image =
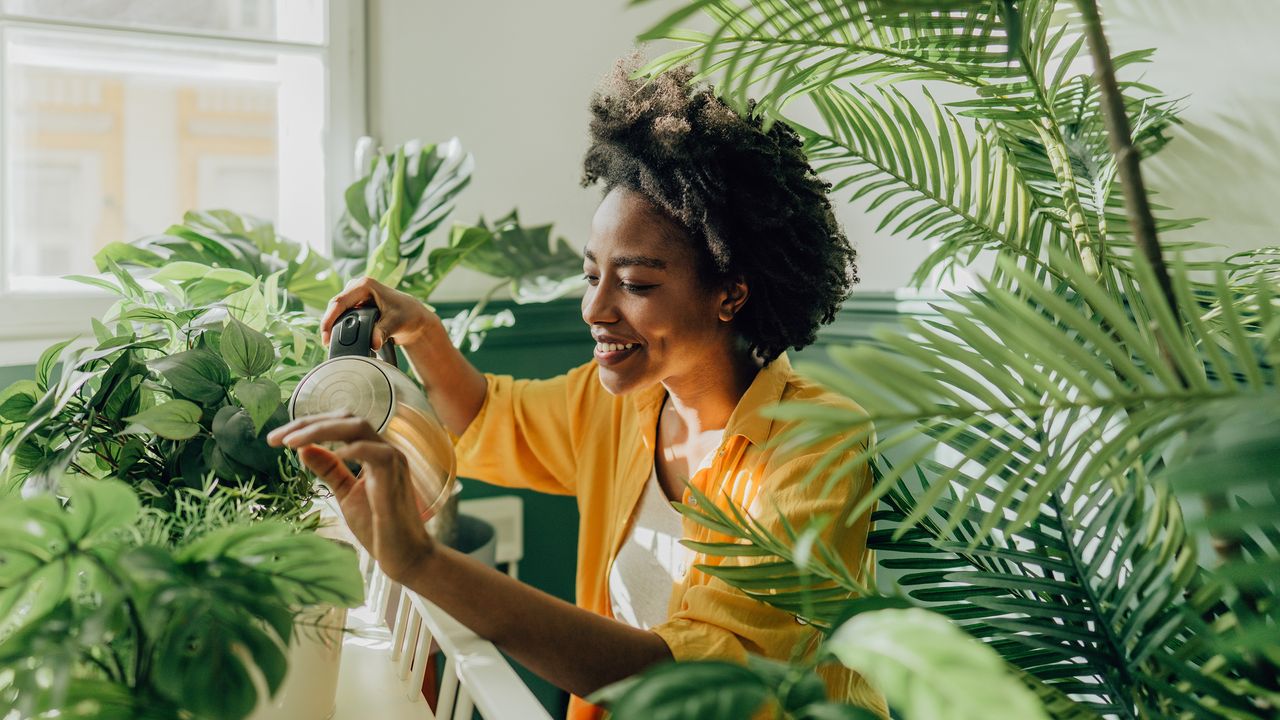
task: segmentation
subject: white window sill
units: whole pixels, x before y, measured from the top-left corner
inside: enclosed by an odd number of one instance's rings
[[[49,292],[27,291],[0,294],[0,305],[5,309],[0,314],[0,366],[33,365],[44,350],[54,343],[78,337],[88,344],[94,341],[90,318],[103,317],[115,299],[103,292],[80,291],[70,292],[59,290]]]

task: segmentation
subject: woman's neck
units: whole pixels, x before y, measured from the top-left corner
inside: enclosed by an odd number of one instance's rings
[[[762,364],[748,350],[737,350],[727,354],[723,361],[700,363],[694,371],[685,376],[669,378],[663,382],[668,394],[666,411],[675,414],[691,437],[701,432],[724,429],[732,413],[759,371]]]

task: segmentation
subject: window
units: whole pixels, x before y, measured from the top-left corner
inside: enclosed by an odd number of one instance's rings
[[[104,310],[108,301],[83,286],[56,279],[63,274],[95,272],[92,256],[107,243],[161,232],[189,209],[221,207],[273,220],[281,233],[304,242],[323,243],[338,214],[341,189],[349,182],[353,141],[361,132],[363,4],[355,0],[0,0],[0,295],[10,310],[0,314],[0,365],[33,360],[36,352],[18,345],[47,346],[49,339],[87,332],[87,316]]]

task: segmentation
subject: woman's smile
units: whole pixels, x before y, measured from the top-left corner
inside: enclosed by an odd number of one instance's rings
[[[628,343],[630,344],[597,342],[594,352],[595,359],[603,366],[614,366],[624,361],[634,355],[642,352],[642,347],[637,343]]]

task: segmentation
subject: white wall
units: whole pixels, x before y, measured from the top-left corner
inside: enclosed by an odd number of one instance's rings
[[[588,99],[599,77],[634,45],[634,37],[680,2],[656,0],[633,9],[621,0],[369,0],[370,130],[386,147],[413,137],[439,141],[456,135],[477,159],[472,185],[460,198],[454,219],[471,222],[481,214],[492,219],[517,206],[525,224],[552,222],[574,247],[582,247],[600,190],[580,188],[580,163],[587,143]],[[1146,78],[1172,95],[1191,95],[1179,139],[1144,169],[1163,202],[1177,205],[1184,215],[1217,216],[1187,237],[1225,241],[1238,248],[1274,243],[1264,212],[1280,187],[1280,155],[1280,56],[1264,34],[1280,25],[1268,0],[1220,0],[1207,9],[1203,0],[1103,0],[1117,50],[1152,45],[1162,48]],[[839,203],[837,212],[860,252],[861,290],[892,290],[902,285],[927,250],[923,243],[874,235],[874,222],[855,207]],[[485,278],[460,271],[437,293],[438,300],[476,298],[487,286]],[[1219,136],[1229,137],[1237,149],[1224,152]]]
[[[1166,149],[1143,165],[1144,178],[1158,194],[1153,200],[1176,209],[1181,216],[1209,218],[1205,223],[1171,238],[1202,241],[1227,246],[1210,254],[1221,257],[1230,251],[1280,245],[1274,209],[1280,194],[1280,46],[1273,37],[1280,26],[1280,3],[1268,0],[1114,0],[1103,2],[1114,52],[1150,47],[1158,50],[1143,79],[1175,98],[1184,97],[1183,125],[1173,131],[1174,140]]]

